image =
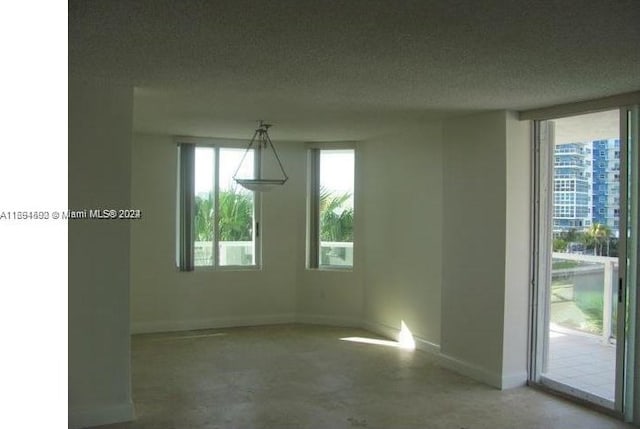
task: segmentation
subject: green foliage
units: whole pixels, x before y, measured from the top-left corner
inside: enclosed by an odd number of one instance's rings
[[[220,241],[248,241],[252,240],[253,228],[253,202],[251,196],[247,194],[239,192],[235,189],[219,192],[219,223]],[[213,199],[213,194],[209,193],[206,197],[196,196],[195,201],[195,237],[196,241],[213,241],[214,206]]]
[[[602,293],[596,292],[582,292],[575,295],[575,304],[585,315],[590,328],[598,333],[602,333],[603,323],[603,297]]]
[[[214,211],[213,196],[210,192],[205,198],[198,196],[195,197],[195,219],[194,221],[195,241],[213,241],[213,215]]]
[[[353,208],[349,207],[345,207],[345,203],[351,198],[351,193],[336,194],[321,187],[320,194],[320,241],[345,242],[349,242],[353,241]]]
[[[566,260],[559,260],[553,259],[552,264],[552,270],[557,270],[573,268],[581,265],[580,262],[576,261]]]
[[[612,236],[611,230],[605,225],[597,223],[583,231],[579,231],[572,229],[568,231],[564,231],[555,236],[553,242],[553,251],[560,252],[564,252],[570,243],[580,243],[584,244],[587,253],[603,256],[618,256],[617,247],[618,239]]]
[[[568,242],[565,240],[561,238],[554,238],[553,241],[553,251],[556,252],[562,252],[566,250]]]
[[[607,255],[609,254],[609,248],[608,244],[611,237],[611,230],[606,226],[599,223],[595,223],[586,231],[585,236],[588,247],[593,247],[594,255],[605,255],[605,250]],[[605,249],[605,244],[608,246]]]
[[[220,192],[219,209],[220,213],[219,220],[220,241],[251,241],[253,233],[253,202],[251,196],[247,194],[238,192],[234,189],[230,189],[232,190]]]

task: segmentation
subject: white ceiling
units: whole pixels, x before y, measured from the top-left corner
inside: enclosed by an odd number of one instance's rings
[[[258,118],[273,122],[272,139],[330,140],[359,139],[394,131],[410,123],[491,109],[528,109],[640,90],[640,0],[508,0],[269,0],[97,0],[69,0],[69,74],[103,76],[135,84],[134,127],[137,131],[202,136],[249,137]]]

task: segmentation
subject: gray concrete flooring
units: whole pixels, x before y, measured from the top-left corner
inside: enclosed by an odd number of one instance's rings
[[[103,426],[102,429],[299,428],[420,428],[446,429],[551,428],[632,428],[622,422],[554,396],[526,387],[500,391],[439,367],[431,355],[421,351],[411,351],[383,345],[360,343],[340,340],[346,337],[381,338],[364,330],[303,325],[280,325],[276,326],[225,329],[134,336],[132,342],[133,395],[138,419],[133,422]]]

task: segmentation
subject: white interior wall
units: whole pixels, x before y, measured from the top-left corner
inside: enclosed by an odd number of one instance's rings
[[[504,317],[506,193],[505,112],[499,111],[446,120],[444,126],[444,220],[441,351],[446,363],[457,370],[495,386],[501,386],[502,361],[502,336]]]
[[[304,268],[300,269],[298,280],[297,313],[297,321],[303,323],[322,324],[357,327],[361,325],[362,315],[362,288],[357,259],[354,263],[355,268],[351,270],[309,270]],[[357,248],[354,244],[354,258],[357,258]]]
[[[127,420],[133,417],[130,382],[129,273],[129,221],[121,220],[86,220],[68,221],[68,311],[69,427],[76,428]],[[68,149],[69,187],[68,196],[70,209],[128,208],[130,194],[132,106],[133,88],[100,82],[88,82],[72,77],[69,81],[69,132]]]
[[[135,134],[133,144],[132,206],[143,210],[144,218],[132,224],[131,257],[131,285],[132,328],[134,332],[147,332],[291,322],[295,321],[297,289],[297,267],[304,263],[303,246],[300,242],[305,226],[305,152],[301,143],[275,143],[290,178],[283,187],[264,194],[262,201],[262,221],[261,225],[263,264],[262,270],[218,270],[204,269],[191,272],[179,272],[176,266],[176,214],[177,162],[176,144],[171,136]]]
[[[417,340],[417,346],[441,354],[445,365],[500,388],[519,384],[526,367],[526,317],[528,270],[528,128],[511,113],[501,111],[424,124],[393,136],[385,136],[359,143],[357,152],[356,193],[355,269],[351,271],[306,270],[305,266],[306,224],[306,147],[299,143],[277,143],[291,180],[282,189],[263,195],[263,270],[246,271],[216,271],[178,272],[175,266],[176,147],[171,136],[135,135],[133,146],[132,207],[143,209],[145,217],[132,225],[131,283],[132,321],[134,332],[145,332],[298,321],[302,322],[362,326],[383,334],[396,336],[403,321]]]
[[[298,265],[297,318],[298,322],[348,326],[361,326],[363,308],[363,287],[362,279],[364,256],[364,248],[361,240],[365,215],[361,204],[362,183],[361,172],[361,146],[357,144],[355,153],[354,208],[354,265],[352,269],[306,269],[304,260]],[[298,230],[300,237],[300,255],[306,257],[306,229]],[[307,202],[305,194],[303,201]]]
[[[399,330],[403,321],[418,341],[418,346],[432,347],[440,343],[440,300],[442,264],[442,128],[440,122],[422,124],[402,134],[386,136],[361,144],[361,214],[359,220],[363,225],[361,238],[364,249],[365,264],[364,285],[365,326],[374,330],[391,334]]]
[[[531,250],[531,225],[532,159],[530,122],[518,120],[515,112],[508,112],[506,118],[506,214],[505,257],[505,294],[502,383],[501,387],[506,388],[525,384],[527,378],[529,313]]]
[[[530,139],[528,122],[519,122],[514,112],[496,111],[447,120],[444,126],[444,219],[441,358],[444,364],[460,372],[500,388],[507,388],[526,383],[530,246]]]

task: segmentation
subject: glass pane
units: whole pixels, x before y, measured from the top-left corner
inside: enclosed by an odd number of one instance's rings
[[[194,226],[194,266],[213,266],[214,262],[214,242],[213,238],[214,234],[213,222],[214,216],[214,203],[213,198],[215,186],[215,152],[213,148],[201,147],[195,148],[195,203]]]
[[[320,155],[320,260],[320,266],[342,266],[349,267],[353,266],[353,227],[354,205],[354,150],[321,150]]]
[[[219,266],[238,266],[255,265],[255,234],[254,227],[255,223],[254,194],[237,184],[232,178],[241,161],[246,149],[232,149],[224,148],[220,150],[219,177],[220,182],[219,195]],[[238,177],[251,177],[254,166],[254,158],[253,153],[249,152],[246,157],[238,173]]]
[[[616,327],[620,198],[620,150],[618,110],[570,117],[554,120],[555,136],[553,155],[553,237],[551,283],[547,294],[548,302],[547,356],[542,375],[549,380],[569,387],[581,397],[609,407],[614,407],[616,370]]]

